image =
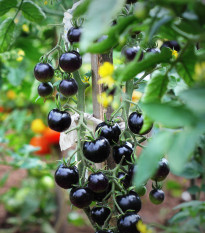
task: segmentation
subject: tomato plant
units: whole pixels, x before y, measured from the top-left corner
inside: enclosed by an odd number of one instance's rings
[[[54,104],[46,110],[48,126],[55,131],[61,133],[60,145],[62,150],[75,146],[74,153],[63,159],[55,174],[56,182],[62,188],[70,189],[70,202],[75,206],[84,210],[96,232],[128,232],[137,233],[147,230],[139,211],[143,205],[139,196],[143,196],[146,192],[146,185],[148,180],[152,179],[152,189],[149,193],[149,198],[153,204],[161,204],[165,198],[162,181],[166,178],[170,171],[176,175],[191,179],[189,191],[195,201],[204,191],[204,153],[205,149],[204,136],[205,131],[204,116],[205,81],[204,74],[205,47],[204,24],[204,14],[205,6],[203,1],[197,0],[195,4],[191,1],[145,1],[105,0],[101,2],[96,0],[76,2],[65,14],[63,20],[63,30],[61,27],[56,46],[39,55],[39,61],[34,66],[34,76],[38,85],[33,86],[34,93],[38,93],[40,101],[46,101],[50,95]],[[5,35],[1,42],[1,52],[7,52],[12,44],[11,37],[14,33],[15,26],[14,21],[20,11],[27,18],[40,23],[46,16],[36,4],[23,0],[17,5],[15,0],[11,8],[17,6],[18,12],[15,16],[4,20],[0,28]],[[175,225],[183,226],[182,217],[186,216],[188,226],[191,211],[187,211],[186,206],[182,206],[182,214],[176,215]],[[88,53],[92,54],[90,72],[84,70],[83,63]],[[192,218],[195,232],[197,223],[201,223],[200,230],[204,228],[203,218]],[[94,210],[98,210],[102,216],[101,223],[96,217],[95,211],[90,210],[94,201]],[[92,87],[92,95],[93,108],[87,101],[91,96],[90,83]],[[17,61],[22,59],[24,53],[17,51]],[[1,0],[3,16],[8,10]],[[137,91],[141,93],[136,102],[133,94]],[[14,69],[8,72],[8,78],[13,77]],[[108,217],[104,218],[103,212],[108,212]],[[201,183],[195,180],[202,176]],[[194,205],[198,202],[192,202],[190,210]],[[193,171],[189,173],[190,166]],[[94,130],[90,125],[94,124]],[[139,147],[142,151],[139,155]]]

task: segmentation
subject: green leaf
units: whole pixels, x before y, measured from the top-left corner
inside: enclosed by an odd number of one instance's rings
[[[195,70],[195,65],[197,58],[195,53],[195,49],[194,46],[190,46],[183,54],[180,59],[179,62],[176,67],[177,71],[181,77],[189,87],[190,86],[193,84],[193,78],[192,78],[194,74]]]
[[[171,102],[167,103],[163,103],[153,102],[151,103],[142,103],[141,106],[143,110],[153,121],[158,122],[164,125],[164,126],[173,128],[185,126],[195,124],[196,120],[196,118],[194,114],[188,109],[187,109],[182,105],[174,106]]]
[[[8,50],[12,42],[13,38],[14,29],[15,25],[13,20],[12,18],[8,18],[2,22],[0,26],[0,36],[1,34],[0,41],[0,52],[4,52]]]
[[[146,103],[149,102],[160,101],[164,94],[166,93],[168,85],[169,79],[168,81],[168,76],[159,71],[155,72],[154,72],[145,89],[145,92],[142,99],[142,102]]]
[[[149,130],[150,132],[150,130],[153,125],[153,121],[149,118],[151,117],[149,117],[145,114],[143,114],[143,119],[144,117],[143,122],[143,126],[141,130],[140,129],[140,134],[146,134]]]
[[[31,21],[38,23],[42,22],[46,17],[46,16],[39,6],[34,3],[35,2],[29,1],[24,1],[21,8],[23,15],[25,18]]]
[[[191,162],[185,164],[184,170],[179,174],[176,174],[182,177],[185,177],[187,179],[194,179],[199,177],[201,173],[202,171],[203,173],[203,169],[201,165],[195,161],[191,161]]]
[[[193,110],[191,111],[195,111],[200,114],[205,114],[205,102],[204,104],[205,98],[205,87],[194,87],[192,88],[187,90],[179,94],[180,97],[189,108]]]
[[[173,17],[170,16],[170,15],[166,15],[161,18],[161,19],[154,23],[154,24],[151,29],[149,36],[149,40],[150,42],[153,38],[153,37],[160,28],[162,25],[166,24],[171,21]]]
[[[161,53],[157,54],[150,54],[152,53],[146,54],[145,58],[141,61],[140,62],[136,59],[128,64],[126,64],[126,67],[122,67],[124,68],[120,70],[120,74],[118,78],[121,81],[126,81],[133,78],[134,77],[138,74],[142,72],[152,68],[156,65],[160,63],[164,63],[169,62],[172,56],[172,53],[170,49],[164,47],[163,49],[162,47]]]
[[[185,203],[180,204],[173,208],[174,210],[179,209],[193,207],[195,208],[203,205],[205,206],[205,202],[204,201],[200,201],[196,200],[196,201],[185,202]]]
[[[86,15],[86,20],[84,24],[84,28],[81,39],[80,46],[83,51],[87,49],[90,44],[91,43],[105,32],[109,27],[112,20],[122,8],[124,6],[125,0],[111,0],[113,1],[107,0],[101,1],[97,0],[93,0],[90,4]]]
[[[171,132],[163,131],[156,135],[148,144],[140,156],[137,164],[138,168],[134,178],[134,184],[137,188],[142,186],[154,173],[157,168],[159,160],[162,158],[167,151],[170,146],[170,139],[172,136]]]
[[[73,13],[73,17],[75,18],[82,17],[83,13],[84,15],[85,13],[88,9],[89,6],[91,2],[91,0],[84,0],[86,1],[82,1],[82,3],[76,7],[75,11]]]
[[[17,0],[8,0],[10,1],[6,0],[0,0],[0,16],[4,15],[6,13],[12,8],[16,7],[17,5]]]
[[[167,153],[169,161],[170,167],[173,173],[177,174],[182,172],[184,169],[186,163],[190,156],[192,155],[197,143],[198,142],[200,138],[201,132],[195,129],[190,128],[186,128],[186,129],[180,132],[176,132],[173,134],[172,145]]]
[[[0,187],[3,187],[5,184],[10,174],[10,172],[6,172],[3,176],[2,178],[1,176],[0,183]]]
[[[186,190],[191,194],[195,194],[199,192],[200,190],[200,188],[198,186],[194,185],[190,187]]]

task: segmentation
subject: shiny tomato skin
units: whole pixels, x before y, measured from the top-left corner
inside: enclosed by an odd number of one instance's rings
[[[97,206],[99,207],[93,207],[91,211],[91,216],[92,220],[98,224],[98,225],[102,226],[109,215],[110,213],[110,209],[106,207],[101,207]]]
[[[96,173],[92,173],[88,178],[88,188],[90,189],[95,193],[100,193],[105,192],[108,187],[109,183],[108,179],[105,174],[102,173],[102,172],[98,172]]]
[[[73,185],[77,184],[79,180],[79,175],[78,170],[76,166],[67,166],[63,164],[61,164],[57,169],[54,176],[55,178],[56,183],[62,188],[67,189],[69,189],[73,187]]]
[[[121,133],[121,131],[119,125],[117,123],[111,124],[109,124],[105,122],[100,122],[102,123],[98,124],[95,130],[96,131],[98,131],[100,136],[104,137],[109,141],[110,145],[114,145],[113,144],[118,142],[119,141],[119,137]]]
[[[88,188],[83,188],[79,187],[81,188],[72,188],[70,192],[70,200],[73,205],[79,208],[85,208],[87,207],[92,203],[93,199],[93,192]]]
[[[110,145],[107,139],[103,137],[99,137],[99,138],[93,141],[85,141],[83,145],[83,153],[86,158],[91,161],[95,163],[100,163],[105,161],[108,157],[110,153],[111,147],[110,149]]]
[[[120,195],[116,197],[116,200],[118,204],[124,213],[125,212],[128,210],[132,211],[136,213],[138,213],[140,211],[141,207],[141,200],[137,193],[133,191],[130,191],[128,194],[124,195]]]
[[[71,123],[71,117],[69,113],[65,111],[61,111],[57,109],[54,109],[50,111],[48,115],[48,126],[53,130],[58,131],[56,132],[61,132],[65,131],[70,127]]]
[[[139,215],[134,213],[128,213],[124,215],[118,219],[117,224],[117,228],[118,226],[119,233],[140,233],[137,229],[137,224],[141,219]]]

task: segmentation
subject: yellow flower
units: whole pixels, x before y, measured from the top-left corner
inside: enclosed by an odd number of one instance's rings
[[[142,97],[142,93],[138,91],[136,91],[134,90],[132,97],[132,101],[134,102],[138,102],[141,98]]]
[[[176,50],[172,50],[172,57],[173,55],[176,59],[178,56],[178,52]]]
[[[27,24],[23,24],[22,26],[22,30],[27,33],[29,33],[29,26]]]
[[[103,77],[98,80],[98,84],[105,84],[109,87],[112,87],[114,83],[114,79],[110,76],[105,76],[107,77]]]
[[[102,94],[97,96],[97,99],[100,104],[102,104],[102,106],[106,108],[111,104],[113,100],[113,96],[109,95],[108,95],[104,92],[102,92]]]
[[[22,50],[20,50],[16,53],[20,56],[25,56],[25,52]]]
[[[144,225],[142,221],[138,221],[137,225],[136,226],[138,231],[140,231],[140,233],[152,233],[152,230],[148,229],[146,225],[145,224]]]
[[[48,1],[44,1],[44,5],[47,5],[48,3]]]
[[[112,64],[109,62],[104,62],[102,66],[101,65],[98,71],[99,75],[102,77],[111,76],[113,74],[114,68],[113,64]]]
[[[17,56],[16,61],[21,62],[23,59],[25,55],[25,52],[23,50],[19,50],[17,53]]]
[[[82,82],[85,83],[89,83],[89,77],[84,76]]]
[[[203,63],[196,63],[195,67],[195,71],[194,80],[199,81],[205,81],[205,62],[201,62]]]
[[[16,98],[16,94],[13,90],[9,90],[6,94],[9,100],[10,99],[12,100]]]
[[[43,133],[45,131],[46,127],[41,119],[36,119],[32,121],[31,126],[31,130],[35,133]]]

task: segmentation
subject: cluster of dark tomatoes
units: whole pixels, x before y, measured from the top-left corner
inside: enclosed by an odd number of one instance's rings
[[[61,95],[67,98],[77,94],[78,90],[78,85],[76,81],[71,74],[76,71],[81,67],[82,63],[82,58],[78,52],[73,50],[62,54],[59,59],[59,67],[67,74],[65,78],[63,78],[59,85],[59,91]],[[51,81],[54,75],[54,70],[51,64],[47,63],[38,63],[34,69],[34,75],[37,80],[41,82],[38,88],[38,93],[40,97],[46,98],[50,97],[53,93],[54,89],[50,81]],[[70,127],[71,121],[71,117],[69,113],[65,111],[61,111],[58,109],[52,109],[48,115],[48,124],[50,128],[58,132],[62,132],[66,130]],[[70,43],[79,42],[81,33],[81,29],[72,27],[68,32],[67,36]]]
[[[95,204],[90,211],[90,216],[93,222],[98,225],[99,230],[95,233],[114,233],[115,231],[108,228],[106,223],[108,223],[112,216],[112,211],[107,201],[114,195],[115,197],[114,208],[118,211],[117,232],[122,233],[128,232],[133,233],[137,233],[139,232],[136,226],[141,219],[138,213],[141,208],[141,201],[140,196],[144,195],[146,191],[146,187],[144,186],[140,189],[136,191],[132,184],[133,177],[137,170],[137,165],[133,164],[133,159],[134,143],[126,141],[118,143],[119,141],[121,130],[117,123],[107,121],[98,124],[95,130],[99,135],[97,139],[82,142],[83,155],[87,160],[96,163],[100,163],[105,161],[111,153],[116,164],[122,165],[116,174],[110,173],[112,170],[97,170],[92,172],[88,177],[83,185],[79,182],[80,179],[77,167],[67,164],[61,164],[57,169],[55,173],[55,181],[61,188],[70,189],[70,200],[73,205],[83,209],[90,208],[91,203],[95,201]],[[139,134],[143,124],[143,116],[136,112],[130,114],[128,121],[129,129],[135,134]],[[158,169],[152,178],[154,181],[159,182],[165,179],[169,172],[169,167],[166,159],[163,158],[159,163]],[[149,194],[151,201],[155,204],[159,204],[163,202],[164,198],[164,192],[156,186]]]
[[[93,163],[100,163],[105,161],[111,153],[116,164],[121,164],[116,174],[109,170],[93,170],[82,185],[78,169],[75,165],[63,163],[58,167],[55,173],[55,181],[61,188],[70,189],[70,200],[73,205],[82,209],[89,209],[90,217],[96,226],[96,233],[138,233],[137,224],[141,219],[138,213],[141,208],[141,201],[140,197],[146,193],[146,184],[137,190],[132,185],[134,174],[137,173],[137,165],[134,165],[134,143],[129,141],[120,141],[121,130],[118,124],[112,121],[108,121],[98,124],[96,129],[98,137],[82,142],[82,149],[84,158]],[[82,66],[82,59],[80,55],[77,51],[69,51],[61,55],[59,59],[59,67],[68,74],[59,84],[59,92],[65,97],[70,97],[78,93],[78,84],[72,77],[71,73],[76,71]],[[46,98],[53,94],[53,87],[50,82],[54,75],[54,68],[48,63],[38,63],[34,69],[34,74],[36,79],[41,82],[38,88],[38,92],[39,96]],[[159,161],[157,172],[150,178],[156,182],[148,196],[153,204],[159,204],[163,202],[164,198],[164,194],[157,182],[163,181],[167,176],[169,172],[169,166],[167,160],[164,158]],[[62,111],[58,109],[52,109],[48,115],[48,124],[50,128],[58,132],[64,132],[71,126],[71,115],[66,111]],[[139,136],[143,125],[143,115],[138,112],[134,112],[129,115],[128,124],[130,131]],[[68,40],[72,43],[79,42],[81,32],[81,28],[71,28],[68,33]],[[133,60],[139,50],[139,47],[130,47],[123,51],[128,61]],[[117,229],[108,228],[110,220],[117,211]],[[153,48],[146,51],[154,53],[161,52],[157,49]],[[113,206],[109,208],[109,201],[112,197],[114,200]],[[93,202],[95,202],[95,206],[90,207]],[[143,52],[139,59],[143,59]],[[143,133],[148,133],[152,128]],[[163,45],[169,47],[174,45]],[[127,1],[131,3],[136,1]]]

